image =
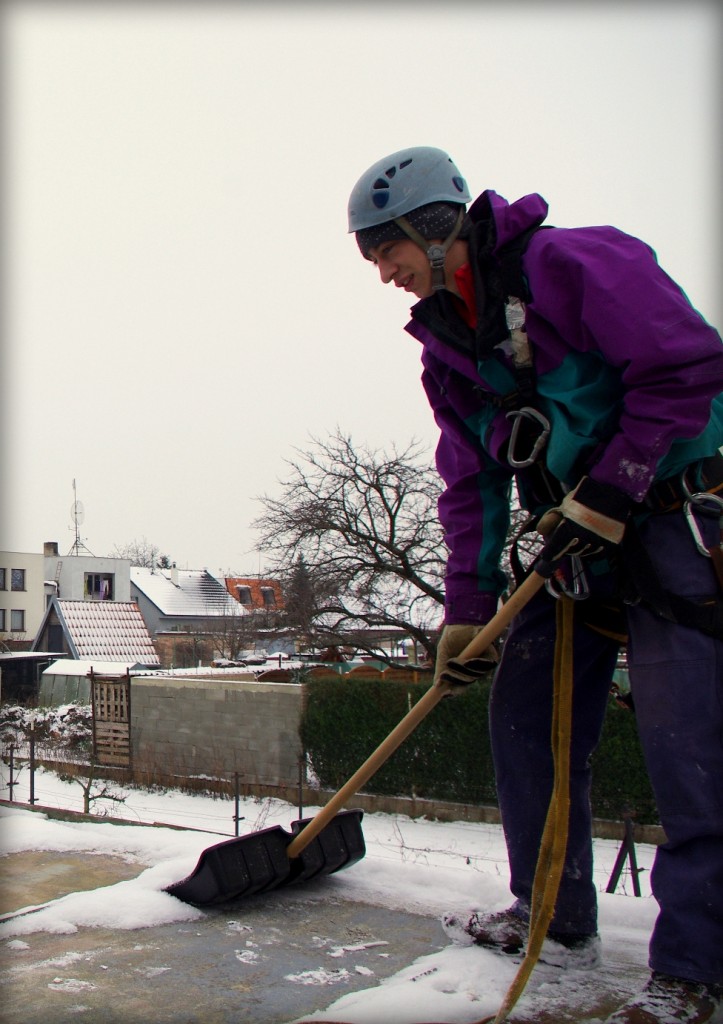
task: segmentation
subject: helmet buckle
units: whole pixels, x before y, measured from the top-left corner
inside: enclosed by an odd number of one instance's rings
[[[435,244],[430,246],[426,250],[426,255],[433,269],[440,268],[444,269],[447,249],[444,245]]]

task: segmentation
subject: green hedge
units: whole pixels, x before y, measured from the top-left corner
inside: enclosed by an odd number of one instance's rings
[[[365,792],[383,795],[412,796],[471,804],[497,804],[487,720],[490,681],[479,681],[461,698],[442,701],[364,787]],[[307,681],[307,699],[301,725],[301,740],[322,787],[337,790],[349,779],[426,691],[426,684],[342,677],[334,680],[321,679]],[[657,811],[640,750],[634,715],[611,699],[601,742],[593,758],[592,812],[599,818],[618,819],[631,808],[640,823],[658,823]]]

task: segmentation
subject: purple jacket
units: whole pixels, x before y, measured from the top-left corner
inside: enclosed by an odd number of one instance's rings
[[[584,474],[620,489],[639,502],[654,480],[670,476],[723,445],[723,347],[718,333],[695,311],[680,288],[661,269],[648,245],[608,225],[570,229],[546,228],[533,235],[521,262],[531,296],[526,306],[526,328],[534,356],[538,408],[550,419],[552,430],[546,453],[548,469],[567,489]],[[494,613],[505,579],[498,566],[509,522],[509,498],[512,470],[503,457],[511,422],[489,396],[504,394],[515,385],[505,341],[481,357],[448,342],[427,315],[434,298],[417,303],[406,329],[422,343],[423,383],[441,433],[436,455],[438,469],[446,487],[438,508],[450,551],[446,579],[446,621],[485,622]],[[545,219],[548,204],[537,194],[529,195],[511,204],[490,190],[482,194],[469,211],[472,222],[493,221],[492,260],[502,246]]]

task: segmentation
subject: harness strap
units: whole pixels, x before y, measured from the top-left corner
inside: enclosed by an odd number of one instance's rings
[[[640,539],[635,524],[632,520],[627,527],[623,543],[623,557],[621,561],[625,568],[623,582],[623,600],[630,604],[641,602],[660,617],[668,621],[696,629],[717,639],[723,639],[723,602],[720,595],[700,603],[666,591],[661,584],[652,562]]]
[[[678,474],[656,483],[652,485],[643,501],[639,503],[636,510],[645,513],[661,513],[673,511],[683,507],[690,494],[691,489],[712,494],[720,494],[723,490],[723,454],[718,452],[703,459],[682,475]],[[688,479],[689,472],[692,479]]]

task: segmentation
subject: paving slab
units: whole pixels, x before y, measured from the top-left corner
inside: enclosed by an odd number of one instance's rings
[[[75,891],[86,891],[136,877],[144,870],[142,865],[119,856],[84,853],[74,854],[49,851],[26,851],[0,858],[0,914],[7,913],[28,905],[36,905]]]
[[[336,898],[331,879],[322,879],[295,889],[290,887],[207,910],[199,921],[131,930],[84,928],[71,935],[37,933],[2,943],[0,950],[0,981],[2,993],[1,1024],[83,1024],[238,1024],[286,1024],[300,1016],[324,1008],[344,993],[367,987],[397,972],[416,958],[439,950],[447,943],[437,920]],[[106,864],[87,856],[67,858],[64,872],[57,863],[65,856],[42,854],[35,866],[45,878],[43,894],[46,899],[69,892],[68,881],[77,870],[76,860],[93,865],[95,884],[110,885],[130,865]],[[25,890],[7,910],[40,903],[39,892]],[[7,886],[7,862],[2,872]]]
[[[205,1024],[285,1024],[328,1007],[344,994],[373,987],[424,956],[423,977],[437,971],[434,954],[446,949],[447,941],[437,919],[340,899],[333,878],[324,877],[297,887],[291,886],[205,910],[200,920],[131,930],[83,928],[70,935],[40,932],[0,943],[0,1024]],[[537,968],[523,997],[512,1017],[523,1024],[579,1024],[602,1019],[643,984],[648,970],[624,949],[606,948],[602,968],[593,972],[576,972],[575,977]],[[7,913],[77,891],[86,891],[137,876],[145,867],[115,856],[36,851],[0,857],[0,913]]]

